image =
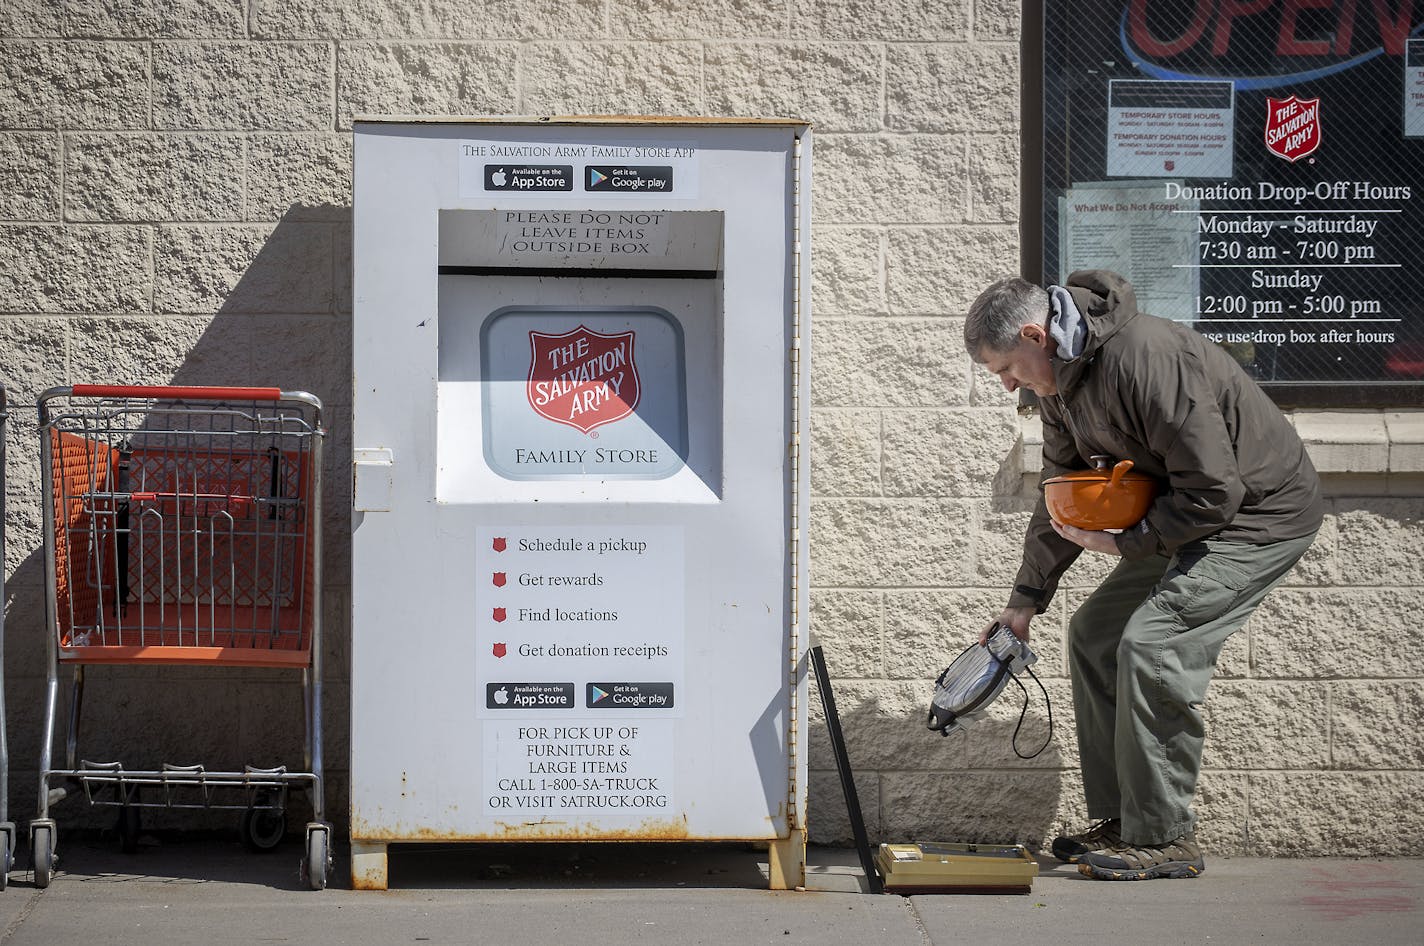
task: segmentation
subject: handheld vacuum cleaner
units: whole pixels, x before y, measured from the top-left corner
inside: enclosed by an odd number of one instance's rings
[[[1012,740],[1015,753],[1025,759],[1039,755],[1052,739],[1052,717],[1046,689],[1030,668],[1038,659],[1026,643],[1015,636],[1009,626],[996,624],[984,644],[973,644],[962,653],[938,676],[927,722],[928,728],[947,737],[954,732],[961,732],[983,717],[990,703],[999,696],[1011,679],[1024,693],[1024,704]],[[1028,706],[1028,693],[1017,677],[1025,672],[1036,682],[1043,693],[1048,713],[1048,735],[1043,745],[1027,756],[1018,750],[1017,740]]]

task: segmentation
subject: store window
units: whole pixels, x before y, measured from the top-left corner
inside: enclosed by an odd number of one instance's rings
[[[1026,270],[1046,282],[1060,282],[1075,268],[1118,269],[1135,284],[1143,310],[1187,323],[1219,343],[1282,405],[1387,407],[1424,404],[1424,0],[1029,0],[1025,4],[1025,115],[1041,114],[1038,137],[1027,127],[1025,173],[1026,222]]]

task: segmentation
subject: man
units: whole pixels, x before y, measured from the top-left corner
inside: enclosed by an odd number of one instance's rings
[[[1132,460],[1136,471],[1157,477],[1162,487],[1142,522],[1119,532],[1087,531],[1051,520],[1041,495],[1026,532],[1022,563],[1000,622],[1027,641],[1031,619],[1045,610],[1063,573],[1084,549],[1120,557],[1122,561],[1070,619],[1068,641],[1079,749],[1088,817],[1098,822],[1081,834],[1054,839],[1053,854],[1092,878],[1119,879],[1194,877],[1205,869],[1190,807],[1200,766],[1204,729],[1200,708],[1221,647],[1308,549],[1324,515],[1317,475],[1295,431],[1268,398],[1226,353],[1190,328],[1137,311],[1133,289],[1122,277],[1108,271],[1079,271],[1047,291],[1018,278],[993,283],[971,306],[964,331],[967,350],[1012,392],[1024,386],[1038,395],[1043,427],[1044,478],[1089,467],[1092,454]]]

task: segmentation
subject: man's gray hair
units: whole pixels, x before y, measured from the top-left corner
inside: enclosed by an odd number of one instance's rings
[[[987,352],[1005,353],[1015,348],[1021,327],[1031,323],[1045,324],[1049,314],[1050,298],[1044,289],[1021,278],[1012,277],[997,281],[984,290],[971,305],[966,319],[964,335],[966,349],[975,361],[981,361]]]

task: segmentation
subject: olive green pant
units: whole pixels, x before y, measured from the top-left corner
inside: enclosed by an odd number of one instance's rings
[[[1264,546],[1209,539],[1186,544],[1173,555],[1121,562],[1070,619],[1068,641],[1081,768],[1089,818],[1121,818],[1123,840],[1140,845],[1167,843],[1191,831],[1195,819],[1190,807],[1200,768],[1205,729],[1200,708],[1221,649],[1229,636],[1243,626],[1255,608],[1309,548],[1313,535]]]

